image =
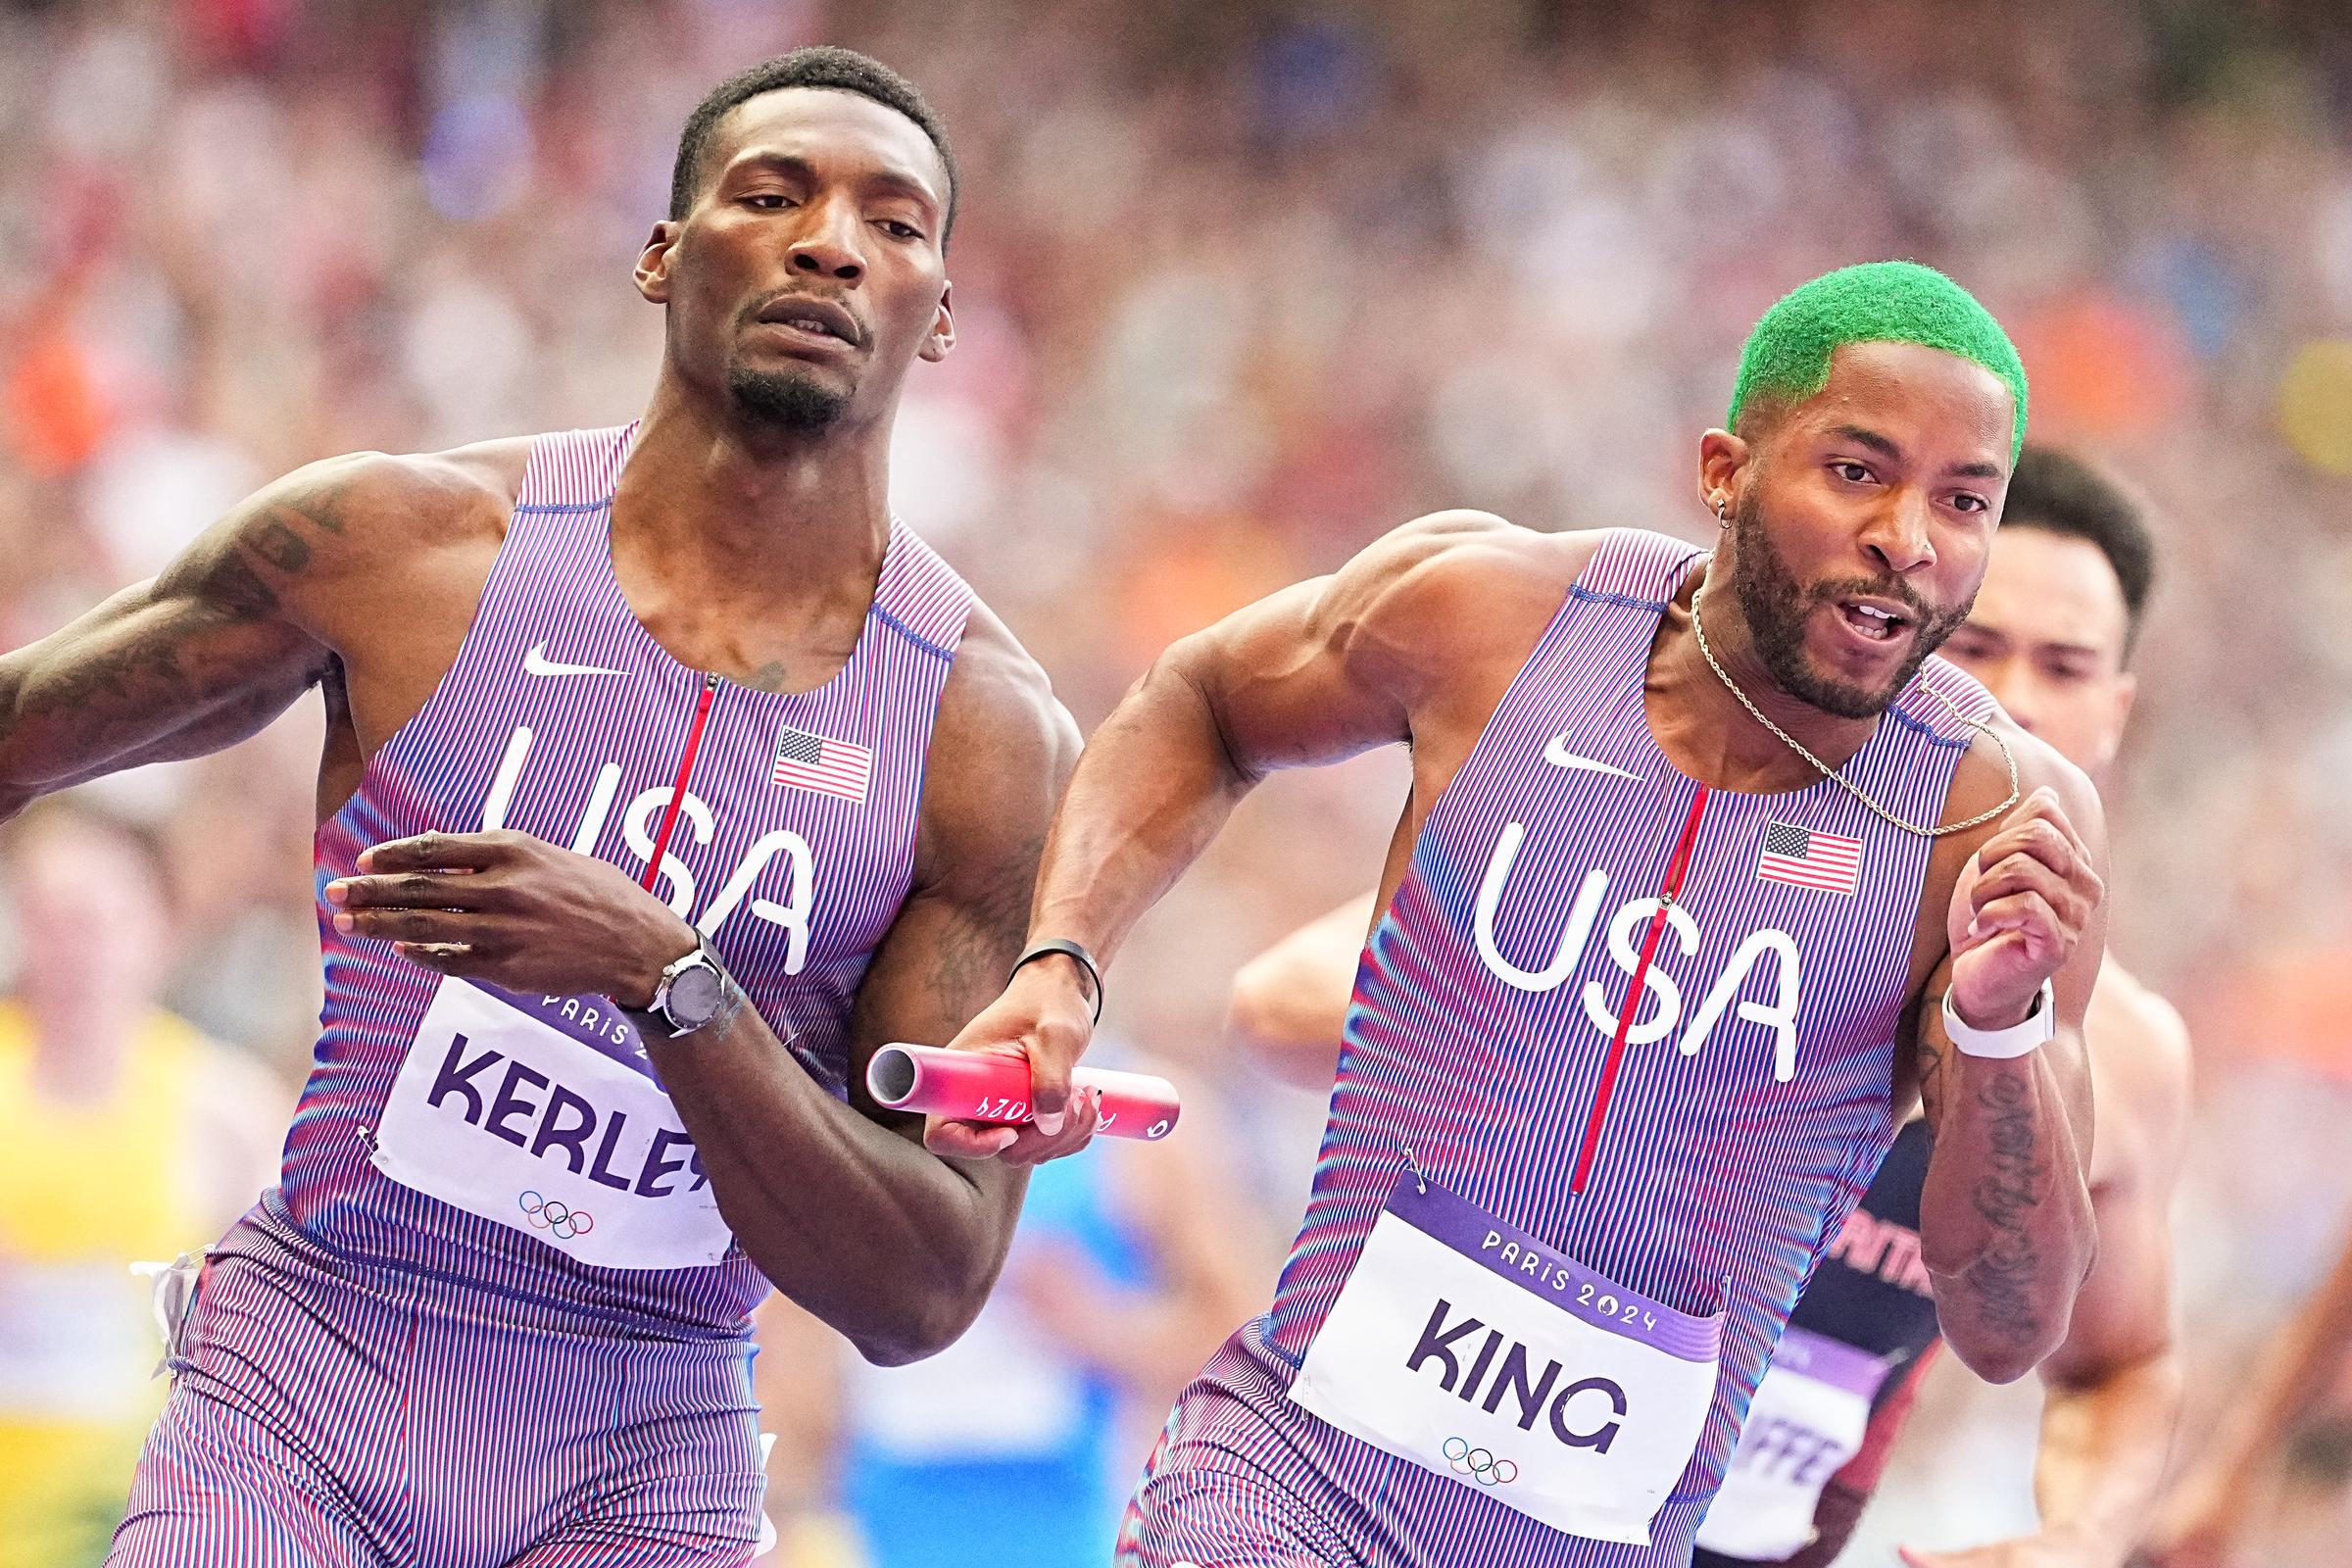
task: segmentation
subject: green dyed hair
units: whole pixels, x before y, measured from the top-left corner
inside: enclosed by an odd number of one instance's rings
[[[1972,294],[1944,274],[1914,262],[1889,261],[1852,266],[1818,276],[1785,296],[1764,314],[1746,341],[1726,422],[1735,430],[1744,408],[1755,398],[1800,402],[1819,394],[1828,382],[1834,351],[1850,343],[1907,342],[1955,354],[1997,375],[2012,391],[2014,406],[2012,464],[2021,452],[2027,420],[2028,389],[2023,364],[2007,333]]]

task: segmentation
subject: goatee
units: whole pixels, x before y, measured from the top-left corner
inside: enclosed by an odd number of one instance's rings
[[[760,371],[737,365],[729,369],[728,388],[736,407],[752,416],[788,431],[820,431],[835,422],[847,409],[848,397],[819,385],[806,375],[780,371]]]

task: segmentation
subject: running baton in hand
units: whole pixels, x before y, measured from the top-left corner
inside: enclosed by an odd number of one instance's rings
[[[1026,1062],[1011,1055],[896,1043],[877,1050],[867,1070],[867,1087],[878,1103],[889,1108],[970,1121],[1022,1124],[1031,1120],[1030,1076]],[[1156,1142],[1174,1128],[1181,1110],[1177,1090],[1166,1078],[1102,1069],[1079,1068],[1072,1075],[1073,1098],[1091,1093],[1100,1094],[1098,1133]]]

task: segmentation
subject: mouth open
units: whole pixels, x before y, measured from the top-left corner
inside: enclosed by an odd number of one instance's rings
[[[1838,600],[1834,607],[1840,621],[1856,636],[1867,642],[1888,644],[1898,640],[1916,624],[1914,618],[1908,612],[1884,601],[1874,600]]]

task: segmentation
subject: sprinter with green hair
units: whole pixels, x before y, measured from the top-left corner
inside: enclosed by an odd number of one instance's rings
[[[1270,1313],[1241,1329],[1180,1398],[1122,1528],[1121,1564],[1512,1568],[1682,1568],[1796,1297],[1917,1099],[1933,1133],[1918,1228],[1942,1330],[1963,1362],[1997,1382],[2018,1378],[2060,1344],[2093,1250],[2083,1017],[2102,951],[2099,803],[2082,772],[2003,717],[1984,688],[1933,653],[1977,593],[2012,468],[2025,386],[2000,328],[1953,282],[1900,264],[1818,278],[1773,308],[1750,343],[1734,416],[1695,441],[1698,494],[1723,526],[1711,553],[1656,531],[1541,534],[1482,513],[1439,513],[1386,535],[1332,576],[1297,585],[1172,646],[1096,734],[1060,806],[1040,873],[1027,964],[956,1044],[1026,1055],[1034,1077],[1062,1083],[1093,1030],[1098,978],[1126,933],[1266,772],[1406,742],[1415,773],[1355,974],[1312,1200]]]
[[[1973,296],[1943,273],[1912,262],[1892,261],[1852,266],[1818,277],[1784,297],[1757,321],[1744,349],[1726,422],[1736,432],[1752,404],[1759,414],[1812,398],[1826,388],[1835,352],[1845,345],[1874,342],[1906,343],[1940,350],[1973,362],[1998,377],[2014,397],[2010,460],[2022,451],[2029,396],[2023,365],[2004,329]]]

